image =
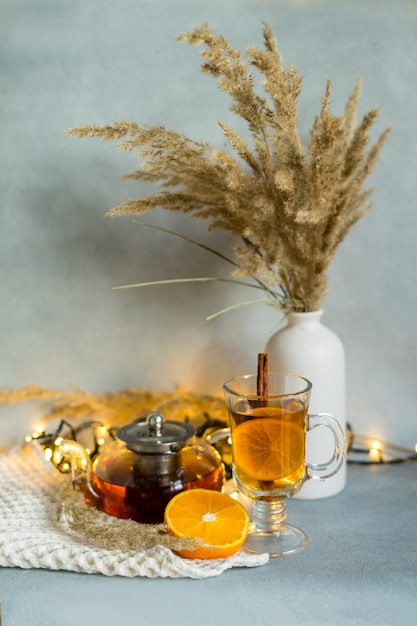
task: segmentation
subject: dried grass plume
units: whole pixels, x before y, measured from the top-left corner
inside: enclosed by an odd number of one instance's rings
[[[327,271],[338,247],[355,223],[369,211],[372,189],[363,186],[374,167],[391,129],[383,131],[372,146],[370,140],[370,132],[378,117],[378,108],[373,108],[357,121],[361,83],[358,79],[341,116],[331,113],[331,79],[327,80],[320,111],[313,120],[307,145],[303,144],[297,128],[298,116],[297,100],[302,88],[302,77],[294,66],[284,68],[274,35],[266,23],[263,28],[263,48],[251,45],[246,51],[246,58],[221,35],[215,35],[206,24],[178,37],[181,42],[204,46],[202,71],[216,79],[219,88],[231,97],[231,110],[245,121],[250,132],[250,144],[222,120],[218,123],[230,147],[226,151],[160,126],[140,126],[136,121],[122,121],[103,126],[91,125],[68,129],[65,134],[79,138],[94,137],[117,142],[119,151],[138,152],[141,167],[127,177],[160,185],[159,193],[130,200],[113,209],[109,215],[140,214],[158,207],[179,211],[207,220],[210,229],[222,229],[240,241],[233,247],[238,265],[232,277],[252,276],[263,286],[269,299],[285,311],[311,311],[319,309],[327,293]],[[263,94],[258,94],[255,88],[256,76],[262,77]]]

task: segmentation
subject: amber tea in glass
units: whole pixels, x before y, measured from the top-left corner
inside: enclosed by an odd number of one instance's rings
[[[312,383],[305,378],[291,374],[268,373],[267,395],[259,395],[256,374],[239,376],[225,383],[224,388],[231,429],[233,468],[233,478],[239,490],[254,501],[253,510],[253,521],[244,548],[253,552],[267,552],[272,556],[282,556],[296,553],[307,547],[308,538],[304,531],[286,522],[286,499],[295,494],[308,479],[324,479],[335,474],[342,467],[345,451],[344,434],[337,420],[329,414],[309,415],[308,409]],[[334,454],[326,463],[313,465],[306,463],[305,446],[307,431],[318,426],[324,426],[330,429],[334,438]]]
[[[239,402],[230,414],[231,426],[235,444],[233,448],[234,471],[237,481],[243,485],[245,491],[266,492],[270,495],[283,495],[295,493],[304,482],[305,463],[306,408],[301,401],[274,402],[275,406],[251,406],[244,404],[239,412]]]

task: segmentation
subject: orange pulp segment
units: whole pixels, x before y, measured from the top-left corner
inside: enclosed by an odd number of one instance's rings
[[[187,537],[202,539],[205,545],[178,551],[180,555],[187,558],[202,559],[215,559],[228,557],[236,553],[242,546],[247,536],[250,519],[246,509],[236,500],[226,494],[211,490],[199,488],[180,492],[170,500],[165,510],[165,521],[170,533],[180,538]]]
[[[233,452],[234,462],[238,469],[253,479],[261,481],[273,481],[289,476],[303,464],[304,458],[304,431],[300,425],[285,420],[270,418],[252,418],[236,426],[233,432]]]

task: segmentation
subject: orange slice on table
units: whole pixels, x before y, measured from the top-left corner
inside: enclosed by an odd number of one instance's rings
[[[228,557],[236,553],[242,546],[247,536],[250,519],[246,510],[240,503],[224,493],[205,489],[191,489],[179,493],[170,500],[165,510],[165,521],[170,533],[180,538],[188,537],[201,539],[205,545],[197,546],[193,549],[179,550],[180,555],[187,558],[204,559],[215,559]]]
[[[282,479],[296,471],[304,461],[304,430],[300,425],[284,420],[269,418],[264,419],[254,418],[237,425],[233,432],[233,452],[234,462],[239,469],[248,476],[258,481],[270,481]]]

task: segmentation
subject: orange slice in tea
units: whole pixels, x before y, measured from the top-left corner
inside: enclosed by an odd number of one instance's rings
[[[246,510],[240,503],[224,493],[206,489],[191,489],[179,493],[170,500],[165,510],[165,521],[170,533],[180,538],[188,537],[201,539],[205,545],[197,546],[193,549],[179,550],[180,555],[187,558],[204,559],[215,559],[228,557],[236,553],[242,546],[247,536],[250,519]]]
[[[302,427],[291,422],[270,418],[261,419],[253,418],[238,425],[233,432],[233,448],[234,462],[239,469],[248,476],[258,481],[271,481],[285,478],[297,470],[304,461],[304,432]]]

